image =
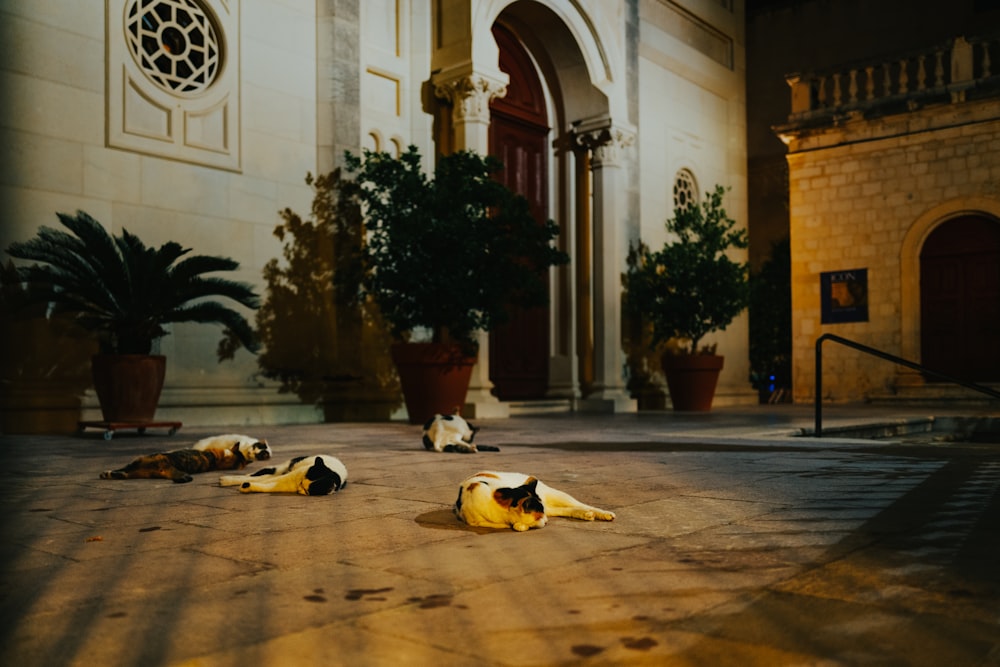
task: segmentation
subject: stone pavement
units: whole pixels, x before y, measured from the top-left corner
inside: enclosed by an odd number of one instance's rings
[[[109,442],[96,433],[79,436],[2,436],[0,583],[0,664],[17,666],[454,665],[1000,665],[1000,455],[997,446],[896,438],[881,442],[832,437],[791,437],[802,427],[812,427],[812,411],[804,406],[752,406],[695,414],[658,413],[614,416],[554,415],[481,422],[480,441],[501,446],[500,453],[437,454],[421,449],[419,427],[399,423],[181,429],[176,435],[119,433]],[[206,474],[183,486],[163,480],[100,480],[97,473],[146,452],[183,447],[200,437],[233,431],[269,439],[277,462],[297,454],[332,453],[349,467],[349,485],[334,496],[243,495]],[[476,529],[459,524],[450,511],[460,480],[483,468],[530,473],[582,500],[618,513],[613,523],[552,519],[547,527],[525,533]],[[825,410],[824,426],[911,419],[919,415],[862,407]]]

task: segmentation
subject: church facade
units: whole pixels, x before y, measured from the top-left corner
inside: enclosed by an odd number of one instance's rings
[[[630,242],[662,243],[677,187],[700,198],[717,184],[727,187],[726,210],[743,225],[746,217],[745,74],[742,2],[716,0],[109,0],[100,6],[43,1],[5,4],[0,19],[13,50],[1,67],[7,103],[1,113],[7,155],[2,169],[2,244],[27,239],[42,225],[56,225],[55,212],[85,210],[116,234],[126,228],[149,244],[176,241],[198,253],[230,256],[242,264],[234,278],[252,283],[267,298],[262,269],[283,251],[273,232],[285,207],[308,213],[312,196],[305,175],[325,173],[342,165],[344,151],[379,150],[396,154],[417,145],[431,170],[434,156],[464,149],[501,155],[515,187],[560,227],[559,245],[572,257],[570,265],[551,270],[549,307],[532,326],[484,337],[466,408],[470,416],[505,416],[520,402],[557,401],[577,410],[634,411],[622,344],[621,275]],[[241,350],[233,361],[217,362],[218,331],[206,326],[178,325],[158,345],[169,366],[158,417],[192,424],[309,422],[323,418],[321,410],[263,378],[253,356]],[[62,363],[52,349],[79,342],[46,338],[18,324],[5,367],[4,413],[24,417],[12,429],[67,423],[99,415],[82,363]],[[727,358],[716,404],[754,402],[748,382],[746,315],[716,337]]]

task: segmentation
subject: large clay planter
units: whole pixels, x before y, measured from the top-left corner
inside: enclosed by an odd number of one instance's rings
[[[673,409],[679,411],[710,411],[720,372],[723,366],[724,357],[717,355],[680,355],[667,353],[662,356],[661,363],[666,378]]]
[[[436,413],[453,414],[464,406],[472,370],[477,358],[464,355],[458,345],[431,343],[398,343],[391,346],[391,355],[398,372],[410,423],[423,424]]]
[[[103,417],[106,422],[125,423],[136,423],[151,422],[154,418],[165,376],[165,357],[161,355],[95,355],[92,359],[92,374]]]

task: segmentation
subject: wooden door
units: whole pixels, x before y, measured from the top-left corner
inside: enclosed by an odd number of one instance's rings
[[[490,153],[503,160],[504,170],[500,179],[513,191],[526,197],[535,218],[541,222],[548,217],[548,142],[549,130],[541,84],[530,57],[512,33],[500,26],[495,26],[493,31],[500,48],[499,66],[510,75],[507,95],[491,103]],[[512,311],[510,321],[492,332],[490,343],[490,378],[495,386],[494,393],[503,400],[543,398],[548,388],[549,340],[549,308]]]
[[[980,382],[1000,381],[1000,223],[977,216],[966,216],[946,222],[931,232],[924,244],[920,260],[921,318],[921,363],[928,368],[963,379]]]

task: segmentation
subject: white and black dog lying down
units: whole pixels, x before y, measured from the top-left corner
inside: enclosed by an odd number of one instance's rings
[[[471,526],[498,528],[510,528],[520,532],[546,526],[549,517],[566,517],[586,521],[614,521],[616,513],[583,503],[567,493],[546,485],[533,476],[511,472],[484,471],[470,477],[460,484],[459,492],[453,511],[460,520]]]
[[[241,492],[297,493],[303,495],[327,495],[343,489],[347,482],[347,469],[338,458],[328,455],[298,456],[277,466],[265,467],[249,475],[226,475],[220,477],[220,486],[239,486]]]
[[[424,424],[422,441],[425,449],[441,452],[475,453],[481,451],[500,451],[498,447],[485,445],[477,445],[472,442],[479,428],[472,425],[458,415],[448,415],[436,414]]]

